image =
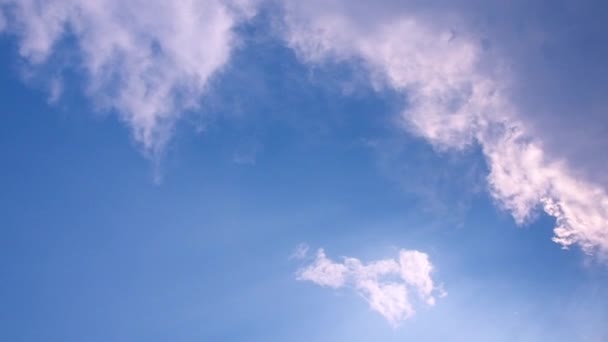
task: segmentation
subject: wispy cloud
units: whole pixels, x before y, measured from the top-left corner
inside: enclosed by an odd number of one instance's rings
[[[413,9],[409,11],[387,11],[391,2],[379,3],[378,8],[369,10],[383,13],[377,16],[366,16],[358,6],[348,6],[344,1],[331,1],[329,6],[317,7],[311,3],[285,1],[286,40],[297,52],[301,59],[308,63],[324,63],[329,60],[361,63],[372,77],[375,87],[388,87],[402,93],[407,100],[400,122],[405,129],[427,140],[438,149],[463,149],[476,143],[480,146],[486,158],[490,171],[487,179],[490,193],[500,206],[510,211],[517,223],[522,224],[531,219],[538,208],[556,219],[555,236],[553,240],[566,248],[577,243],[586,253],[604,256],[608,255],[608,195],[603,187],[589,180],[576,177],[567,162],[553,159],[545,152],[542,141],[535,136],[522,118],[526,115],[510,97],[509,88],[513,86],[510,72],[496,56],[489,62],[480,39],[462,25],[455,14],[438,12],[432,17],[426,12]]]
[[[436,287],[431,276],[433,267],[427,254],[414,250],[400,250],[398,259],[383,259],[364,264],[358,258],[345,257],[342,262],[336,262],[328,258],[323,249],[319,249],[314,260],[309,265],[297,271],[297,279],[303,281],[309,281],[321,286],[336,289],[345,287],[352,288],[367,301],[371,309],[379,313],[394,327],[415,314],[415,306],[418,301],[427,305],[435,305],[437,295],[441,297],[447,295],[440,287]]]
[[[0,32],[4,30],[6,25],[6,20],[4,16],[4,13],[2,12],[0,12]]]
[[[302,243],[298,245],[290,256],[289,259],[302,260],[306,258],[308,256],[309,248],[308,244],[304,243]]]
[[[141,144],[147,153],[154,154],[160,153],[169,138],[174,123],[184,111],[195,108],[210,79],[228,62],[232,50],[237,42],[233,31],[235,27],[255,13],[254,1],[238,0],[121,1],[113,0],[74,1],[70,0],[2,0],[4,13],[10,13],[11,20],[7,28],[19,37],[19,54],[32,65],[46,64],[62,42],[73,39],[81,67],[86,72],[87,86],[86,93],[103,109],[116,111],[122,120],[131,127],[135,140]],[[51,89],[58,89],[55,84]]]

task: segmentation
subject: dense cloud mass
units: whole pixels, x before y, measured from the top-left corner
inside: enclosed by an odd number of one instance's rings
[[[521,79],[516,68],[509,67],[510,57],[486,51],[484,36],[472,29],[473,23],[453,6],[423,8],[414,3],[410,8],[388,12],[382,10],[395,5],[390,1],[377,3],[378,14],[366,17],[364,10],[341,1],[331,1],[322,10],[319,4],[288,1],[286,5],[286,40],[306,63],[323,63],[329,60],[362,63],[378,84],[401,92],[408,103],[402,114],[404,127],[411,132],[426,139],[440,149],[462,149],[478,143],[486,157],[490,170],[488,183],[492,196],[521,224],[532,218],[538,207],[556,219],[554,240],[566,248],[577,243],[586,253],[605,256],[608,251],[608,197],[604,186],[591,177],[579,177],[575,167],[555,153],[548,153],[543,136],[538,134],[526,106],[517,102],[517,88]],[[434,16],[429,16],[429,8],[436,11]]]
[[[448,294],[439,287],[436,287],[431,276],[433,267],[427,254],[414,250],[400,250],[398,259],[383,259],[364,264],[359,259],[350,257],[344,258],[343,262],[336,262],[328,258],[323,249],[319,249],[314,260],[308,265],[298,271],[298,280],[309,281],[321,286],[337,289],[345,287],[352,288],[364,298],[373,310],[381,314],[391,325],[395,326],[415,314],[415,298],[427,305],[435,305],[437,295],[442,297]]]

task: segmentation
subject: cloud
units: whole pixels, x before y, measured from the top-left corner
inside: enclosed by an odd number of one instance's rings
[[[160,153],[169,138],[174,124],[183,112],[195,108],[211,78],[226,65],[237,42],[233,29],[254,14],[255,1],[239,0],[180,0],[176,1],[146,0],[125,1],[111,0],[80,1],[74,0],[1,0],[3,11],[13,18],[8,29],[18,37],[20,55],[33,66],[49,63],[50,57],[61,52],[58,47],[76,49],[80,65],[76,68],[86,71],[86,92],[101,109],[116,111],[122,120],[131,127],[135,140],[141,144],[147,153]]]
[[[590,37],[601,43],[606,40],[600,16],[578,6],[549,8],[539,2],[518,0],[506,5],[470,0],[397,1],[381,0],[365,5],[343,0],[311,1],[282,0],[284,19],[284,38],[304,62],[322,64],[329,60],[355,63],[364,67],[376,89],[389,88],[402,94],[407,103],[400,122],[405,129],[427,140],[438,150],[464,149],[477,144],[483,152],[490,170],[487,180],[490,193],[499,205],[510,212],[518,224],[526,224],[541,210],[556,219],[554,241],[566,247],[578,244],[586,253],[608,256],[608,197],[604,171],[607,164],[605,124],[597,119],[604,116],[608,104],[603,100],[608,77],[604,69],[588,70],[586,63],[604,64],[608,49],[598,48],[582,59],[575,59],[582,37]],[[85,72],[86,92],[100,108],[116,112],[131,128],[135,139],[151,156],[161,153],[170,136],[175,122],[185,112],[196,108],[211,79],[227,64],[238,41],[234,28],[254,16],[258,4],[257,0],[180,0],[176,1],[62,0],[0,0],[0,29],[17,35],[19,53],[32,67],[59,62],[53,58],[67,47],[77,53],[67,60]],[[580,23],[580,27],[562,27],[559,22],[535,21],[539,9],[551,11],[551,18],[570,12],[563,20]],[[55,102],[61,94],[61,77],[54,74],[49,102]],[[533,114],[565,110],[576,114],[559,117]],[[236,154],[235,162],[254,162],[254,156]],[[513,35],[513,18],[526,18]],[[581,117],[593,123],[577,125]],[[562,127],[579,127],[576,134]],[[559,33],[556,39],[543,27]],[[564,70],[565,77],[555,71],[551,67]]]
[[[261,154],[263,150],[263,144],[256,140],[250,140],[239,144],[234,152],[232,157],[232,161],[236,164],[245,165],[255,165],[257,161],[259,154]]]
[[[290,256],[289,259],[302,260],[306,258],[308,256],[309,248],[308,244],[304,243],[302,243],[298,245]]]
[[[415,314],[414,301],[409,291],[415,292],[420,300],[428,305],[434,305],[436,293],[442,297],[447,294],[440,288],[435,286],[431,276],[433,268],[427,254],[413,250],[400,250],[398,259],[383,259],[364,264],[358,258],[344,258],[343,263],[335,262],[327,257],[323,249],[319,249],[313,262],[297,272],[297,279],[303,281],[309,281],[321,286],[336,289],[346,287],[352,288],[367,301],[371,309],[379,313],[394,327]]]
[[[547,152],[542,136],[538,136],[527,118],[528,113],[514,98],[512,89],[517,86],[519,77],[509,68],[507,59],[487,51],[483,40],[466,23],[466,18],[440,2],[434,2],[425,9],[415,2],[405,4],[399,9],[393,1],[378,1],[376,6],[365,10],[338,0],[328,2],[326,6],[318,7],[316,2],[285,1],[285,40],[305,63],[323,64],[329,61],[359,63],[371,76],[373,85],[379,89],[387,87],[402,93],[407,102],[400,121],[405,129],[425,139],[439,150],[455,149],[460,150],[476,144],[481,147],[490,170],[487,180],[490,193],[499,205],[510,212],[519,225],[530,221],[538,209],[555,218],[554,240],[565,248],[577,244],[587,253],[602,256],[608,255],[608,198],[605,187],[589,178],[580,176],[567,161]]]

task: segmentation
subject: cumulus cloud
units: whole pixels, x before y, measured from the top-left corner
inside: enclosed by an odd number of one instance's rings
[[[87,92],[101,108],[114,111],[131,127],[135,140],[143,146],[146,152],[158,154],[166,142],[175,121],[184,111],[195,108],[211,77],[226,64],[236,43],[234,29],[240,23],[254,15],[254,0],[188,0],[168,1],[152,0],[140,1],[98,0],[90,1],[68,0],[0,0],[3,11],[12,19],[7,28],[19,38],[19,54],[33,66],[47,63],[60,44],[67,44],[78,51],[79,67],[86,72]]]
[[[550,155],[545,150],[542,139],[535,135],[525,119],[527,115],[511,96],[515,78],[510,69],[503,67],[507,63],[494,55],[490,56],[484,51],[483,40],[462,23],[463,19],[453,12],[435,11],[433,16],[415,6],[404,5],[405,10],[391,10],[394,2],[381,0],[371,12],[383,12],[376,16],[366,16],[362,10],[339,0],[333,0],[321,8],[312,2],[285,1],[286,41],[306,63],[324,63],[328,61],[356,62],[364,66],[377,87],[389,87],[402,93],[407,101],[401,121],[405,129],[427,140],[438,149],[463,149],[477,143],[485,155],[490,171],[488,183],[491,194],[500,206],[508,210],[519,225],[528,222],[539,208],[556,219],[554,241],[566,248],[577,243],[586,253],[605,256],[608,252],[608,195],[605,188],[589,179],[577,177],[568,162]]]
[[[336,289],[346,287],[352,288],[367,301],[371,309],[379,313],[392,325],[396,327],[400,323],[415,314],[414,306],[416,302],[412,296],[417,296],[419,301],[431,306],[435,304],[435,295],[442,297],[447,294],[440,288],[435,286],[431,276],[433,267],[427,254],[413,250],[400,250],[398,259],[383,259],[364,264],[358,258],[345,257],[342,262],[336,262],[328,258],[323,249],[319,249],[314,260],[308,265],[297,272],[297,279],[303,281],[309,281],[321,286]]]

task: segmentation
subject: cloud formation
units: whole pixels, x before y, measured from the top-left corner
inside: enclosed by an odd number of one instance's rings
[[[319,249],[314,260],[308,265],[297,272],[297,279],[303,281],[309,281],[321,286],[336,289],[347,287],[352,288],[367,301],[371,309],[379,313],[394,327],[415,314],[414,306],[418,302],[431,306],[436,304],[436,295],[442,297],[447,294],[440,288],[435,286],[431,275],[433,267],[427,254],[414,250],[400,250],[398,258],[378,260],[365,264],[356,258],[346,257],[342,263],[333,261],[327,257],[323,249]]]
[[[513,61],[532,61],[538,69],[547,62],[521,57],[530,45],[517,45],[521,40],[565,53],[563,48],[543,31],[531,26],[514,39],[498,29],[490,32],[487,25],[474,24],[486,20],[480,13],[509,13],[510,17],[497,16],[499,21],[521,15],[528,19],[528,9],[554,10],[533,1],[513,1],[508,6],[471,0],[396,1],[381,0],[365,5],[344,0],[310,1],[283,0],[276,3],[283,7],[285,40],[305,63],[324,63],[329,60],[359,63],[363,66],[377,89],[385,87],[400,92],[407,102],[400,119],[404,128],[428,141],[438,149],[463,149],[477,144],[484,153],[490,170],[487,180],[489,191],[499,205],[510,212],[518,224],[527,223],[541,210],[556,219],[554,241],[566,248],[577,244],[587,253],[608,257],[608,197],[604,173],[605,146],[585,137],[585,146],[601,146],[592,156],[595,172],[581,172],[577,150],[568,146],[560,156],[562,131],[541,128],[549,122],[558,122],[553,117],[535,120],[529,111],[540,107],[529,104],[522,93],[531,91],[525,84],[532,80],[550,79],[534,89],[561,104],[555,93],[547,90],[549,81],[565,81],[557,77],[525,77],[528,69],[513,66]],[[52,57],[61,52],[61,46],[74,48],[78,56],[69,60],[85,72],[86,92],[101,109],[115,111],[131,128],[135,139],[151,155],[159,154],[169,139],[175,122],[184,112],[196,108],[211,78],[226,65],[238,40],[234,29],[255,15],[258,0],[181,0],[169,2],[158,0],[143,1],[93,0],[0,0],[0,30],[14,33],[18,38],[19,54],[33,66],[55,63]],[[586,90],[606,83],[602,72],[590,73],[579,67],[566,69],[580,77],[591,73],[589,85],[576,83]],[[574,6],[563,13],[578,13],[577,22],[598,22],[598,18]],[[604,114],[603,91],[595,91],[589,98],[596,108],[596,116]],[[61,96],[62,84],[55,78],[50,81],[50,102],[56,102]],[[577,27],[560,31],[566,41],[579,41],[582,34]],[[239,154],[234,161],[252,162]],[[589,56],[603,62],[600,48],[597,57]],[[575,119],[565,119],[566,124],[581,120]]]
[[[434,11],[432,16],[417,6],[405,5],[393,11],[394,1],[380,1],[371,9],[363,9],[340,0],[334,0],[321,7],[315,2],[285,1],[285,39],[305,63],[323,64],[329,61],[360,63],[370,75],[375,87],[388,87],[401,93],[408,102],[400,118],[404,128],[428,141],[438,149],[463,149],[475,144],[479,145],[485,156],[490,170],[487,180],[491,194],[498,204],[510,212],[519,225],[528,222],[539,208],[557,220],[553,240],[566,248],[576,244],[589,254],[608,256],[608,194],[603,186],[577,175],[566,161],[550,156],[545,150],[542,140],[533,134],[524,112],[511,97],[514,77],[510,69],[504,67],[505,61],[486,51],[482,39],[469,30],[460,16],[450,11]]]
[[[255,13],[254,1],[244,0],[185,0],[171,1],[151,0],[141,1],[97,0],[89,1],[67,0],[0,0],[0,5],[7,17],[13,18],[6,27],[18,36],[19,54],[33,66],[47,63],[61,44],[73,44],[78,52],[78,60],[86,74],[86,92],[103,109],[115,111],[131,127],[135,140],[141,144],[147,153],[159,153],[168,140],[175,121],[184,111],[195,108],[210,79],[226,64],[236,43],[234,28]],[[51,94],[56,101],[57,94]]]

